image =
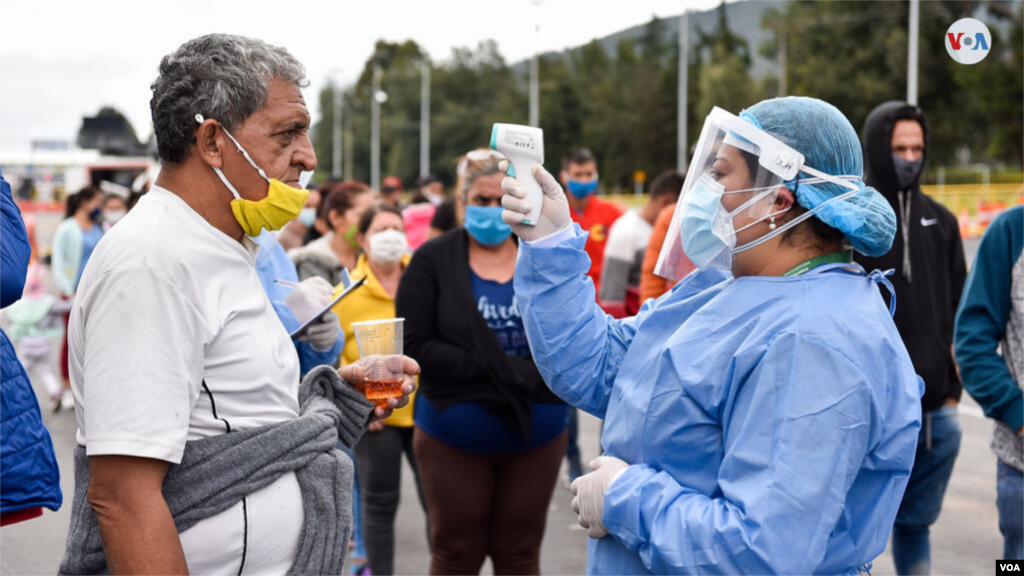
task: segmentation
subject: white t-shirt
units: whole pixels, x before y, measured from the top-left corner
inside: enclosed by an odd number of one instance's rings
[[[604,253],[604,262],[600,300],[605,301],[623,301],[628,287],[638,288],[643,259],[653,228],[636,210],[628,210],[610,227]]]
[[[70,380],[76,403],[77,441],[90,455],[122,455],[153,458],[179,464],[186,441],[298,418],[299,360],[294,346],[266,296],[253,265],[258,247],[246,237],[242,244],[217,230],[174,193],[154,186],[128,215],[99,242],[82,276],[68,328]],[[294,474],[286,474],[272,485],[245,498],[237,505],[179,534],[191,573],[238,573],[244,559],[244,572],[286,572],[294,558],[303,519],[301,494]]]

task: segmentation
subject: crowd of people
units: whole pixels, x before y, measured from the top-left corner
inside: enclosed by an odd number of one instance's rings
[[[928,150],[928,122],[920,108],[900,102],[881,103],[869,116],[861,138],[840,111],[822,100],[794,97],[766,100],[735,116],[717,108],[708,116],[686,175],[668,169],[652,180],[646,205],[629,212],[600,194],[599,161],[586,147],[569,150],[554,176],[538,165],[531,174],[545,193],[539,222],[522,223],[531,206],[503,156],[490,149],[468,150],[455,167],[449,192],[438,175],[421,176],[407,195],[399,178],[385,177],[380,190],[350,179],[305,184],[318,164],[308,136],[310,115],[301,95],[305,70],[285,49],[240,36],[210,35],[189,41],[161,61],[151,103],[162,171],[141,200],[88,188],[71,196],[53,241],[50,271],[60,295],[44,294],[40,264],[28,269],[28,236],[3,181],[3,302],[19,354],[3,334],[3,518],[6,525],[61,506],[57,464],[26,371],[42,381],[54,410],[74,408],[77,424],[72,517],[59,573],[313,573],[394,574],[403,459],[413,472],[434,574],[477,574],[489,557],[497,574],[537,574],[550,501],[564,460],[575,513],[589,538],[588,574],[866,572],[889,540],[899,574],[930,573],[929,526],[936,521],[960,445],[957,404],[965,388],[995,422],[1000,525],[1007,558],[1024,558],[1024,397],[1020,388],[1024,331],[1024,207],[1008,209],[988,230],[969,276],[955,216],[921,192],[919,182]],[[363,395],[369,359],[360,358],[353,323],[404,318],[402,395],[377,405]],[[601,457],[583,466],[578,439],[577,409],[602,418]],[[63,334],[62,383],[49,371],[53,340]]]

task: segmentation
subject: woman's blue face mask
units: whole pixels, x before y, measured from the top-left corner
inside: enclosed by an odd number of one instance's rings
[[[504,208],[497,206],[491,207],[473,206],[466,206],[464,227],[471,236],[482,245],[495,246],[505,241],[510,236],[512,229],[500,218]]]
[[[758,223],[760,219],[756,219],[748,224],[738,229],[734,227],[733,219],[748,208],[773,193],[776,187],[769,187],[731,191],[726,191],[725,186],[715,180],[706,172],[698,179],[681,204],[683,212],[680,222],[680,237],[684,252],[694,265],[701,269],[715,269],[729,270],[732,264],[733,252],[736,248],[736,234]],[[752,193],[751,198],[731,212],[724,207],[721,200],[725,194]],[[786,212],[789,208],[768,215],[778,215]]]

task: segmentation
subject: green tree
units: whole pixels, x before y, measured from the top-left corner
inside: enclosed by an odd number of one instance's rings
[[[1012,21],[1008,34],[1002,34],[1000,28],[990,27],[993,36],[992,51],[987,58],[977,65],[953,67],[952,76],[957,85],[964,88],[957,93],[957,103],[969,122],[968,132],[959,136],[969,139],[972,149],[980,152],[983,158],[1012,161],[1018,166],[1024,166],[1024,128],[1021,123],[1024,116],[1024,32],[1023,20],[1024,4],[1016,3],[1017,13],[1003,13]]]
[[[738,114],[741,109],[760,101],[763,97],[759,88],[749,75],[750,55],[748,43],[730,30],[724,0],[717,9],[718,17],[717,25],[710,33],[698,28],[697,50],[705,60],[699,75],[698,117],[702,118],[716,106]]]
[[[471,150],[487,146],[491,126],[496,122],[525,123],[527,110],[524,92],[493,41],[485,41],[474,48],[454,48],[451,58],[431,65],[431,116],[430,169],[452,183],[457,159]],[[368,181],[370,177],[371,105],[374,57],[382,70],[381,89],[389,96],[381,107],[381,174],[396,174],[410,187],[419,172],[421,71],[426,55],[415,42],[393,43],[378,41],[374,56],[368,60],[355,84],[345,90],[345,137],[351,147],[352,172],[344,174],[347,178]],[[334,99],[334,86],[328,85],[318,97],[322,115],[313,132],[313,145],[321,164],[317,175],[322,178],[328,176],[331,154]]]
[[[599,159],[602,180],[606,188],[631,185],[633,171],[641,169],[653,174],[675,164],[678,64],[679,52],[674,38],[666,38],[665,23],[655,17],[637,39],[621,41],[611,55],[596,41],[565,55],[546,55],[540,58],[541,125],[545,128],[547,166],[556,171],[566,150],[579,146],[591,148]],[[451,184],[457,159],[469,150],[486,146],[493,122],[526,123],[528,108],[527,77],[507,66],[493,41],[484,42],[473,48],[455,48],[447,59],[433,62],[431,94],[431,169]],[[417,173],[419,146],[419,63],[424,59],[421,49],[413,42],[397,43],[377,42],[375,56],[383,71],[381,86],[389,98],[381,107],[382,174],[396,174],[409,184]],[[370,107],[373,61],[369,60],[356,83],[345,89],[345,118],[346,164],[354,168],[345,177],[366,181],[369,177]],[[327,85],[318,96],[321,118],[313,133],[314,146],[321,161],[318,178],[328,177],[333,141],[334,85]],[[698,82],[690,82],[692,132],[696,133]],[[727,47],[740,42],[726,28],[715,38]],[[693,70],[700,74],[702,63],[698,53],[691,56]],[[746,58],[743,47],[732,49]]]
[[[777,57],[778,35],[785,35],[787,49],[787,81],[789,93],[820,98],[837,106],[860,132],[869,111],[882,102],[907,98],[908,2],[838,2],[801,0],[788,3],[783,10],[766,14],[762,25],[775,31],[776,39],[762,47],[763,55]],[[953,161],[965,145],[976,159],[1022,162],[1022,119],[1024,115],[1021,70],[1021,38],[1012,36],[1020,31],[1020,3],[991,0],[984,3],[993,19],[1011,24],[1011,39],[1001,40],[998,27],[989,26],[994,35],[993,52],[983,62],[973,66],[958,65],[949,56],[941,39],[950,25],[958,19],[972,15],[981,2],[921,2],[918,86],[918,103],[930,119],[929,162],[932,167]]]
[[[585,101],[591,97],[591,87],[582,82],[578,74],[574,74],[569,61],[564,58],[544,56],[540,58],[539,67],[541,105],[540,110],[540,124],[545,130],[545,148],[546,164],[549,170],[559,170],[561,159],[568,150],[576,146],[585,145],[580,140],[583,126],[587,120],[586,116]]]

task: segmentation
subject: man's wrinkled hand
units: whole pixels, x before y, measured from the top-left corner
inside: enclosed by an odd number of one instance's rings
[[[410,400],[410,396],[416,391],[416,382],[414,377],[420,374],[420,367],[416,361],[406,356],[401,356],[401,371],[403,375],[403,382],[401,388],[402,396],[393,398],[388,398],[385,402],[388,407],[375,407],[373,418],[378,419],[384,419],[390,416],[394,410],[406,406]],[[365,392],[366,380],[366,366],[365,359],[361,359],[352,364],[344,366],[338,370],[339,375],[349,384],[361,392]]]

